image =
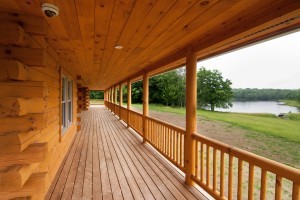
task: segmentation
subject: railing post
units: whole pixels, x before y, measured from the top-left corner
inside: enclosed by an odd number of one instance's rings
[[[121,110],[123,98],[122,97],[122,84],[119,84],[119,107],[120,105],[119,112],[119,119],[121,119]]]
[[[186,130],[184,151],[185,161],[186,175],[185,180],[186,184],[191,185],[192,181],[191,177],[194,173],[195,169],[195,154],[194,149],[195,143],[192,137],[192,134],[196,133],[197,129],[197,120],[196,118],[197,104],[197,59],[196,54],[193,53],[189,51],[187,55],[186,62]]]
[[[127,82],[127,129],[129,126],[130,115],[131,103],[131,83],[129,79]]]
[[[143,75],[143,124],[142,122],[143,126],[143,143],[146,142],[147,134],[146,120],[146,116],[148,116],[149,108],[148,110],[149,92],[149,75],[146,71]]]

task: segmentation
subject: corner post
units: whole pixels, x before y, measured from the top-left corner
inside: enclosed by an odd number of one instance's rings
[[[130,115],[131,103],[131,82],[129,79],[127,82],[127,128],[129,128]]]
[[[121,119],[121,110],[123,98],[122,95],[123,95],[122,92],[122,84],[119,84],[119,104],[120,108],[119,109],[119,114],[118,112],[119,116],[120,121]]]
[[[195,162],[195,154],[194,149],[195,143],[192,137],[192,135],[196,133],[197,129],[197,120],[196,116],[197,106],[197,58],[195,54],[190,51],[188,51],[186,59],[186,130],[184,151],[185,161],[186,174],[185,181],[187,185],[192,185],[191,177],[194,173],[195,167],[194,168]]]
[[[146,118],[149,114],[149,104],[148,106],[149,100],[149,74],[146,72],[144,72],[143,77],[143,124],[143,129],[142,127],[143,133],[143,143],[145,143],[146,142],[147,134]]]

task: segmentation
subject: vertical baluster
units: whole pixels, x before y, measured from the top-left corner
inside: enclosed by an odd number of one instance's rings
[[[254,184],[254,165],[250,164],[249,165],[249,173],[248,188],[248,200],[253,200],[253,196]]]
[[[170,129],[168,127],[167,134],[167,156],[169,156],[169,148],[170,142],[169,137],[170,133]]]
[[[153,122],[152,120],[150,125],[151,133],[150,138],[149,139],[151,143],[153,139],[153,131],[154,133],[153,126]]]
[[[172,137],[172,131],[173,130],[169,129],[169,156],[171,159],[171,153],[172,155],[171,151],[172,145],[171,139]]]
[[[176,130],[175,139],[175,147],[174,145],[175,149],[175,155],[174,158],[175,156],[174,160],[177,164],[178,162],[178,133]]]
[[[164,136],[162,133],[160,136],[161,149],[163,152],[164,148]],[[167,127],[163,126],[162,130],[164,133]]]
[[[233,186],[233,156],[231,155],[229,155],[229,167],[228,171],[229,169],[228,176],[228,200],[232,200]]]
[[[209,153],[210,149],[210,146],[208,145],[206,145],[206,185],[209,186],[210,184],[210,151]]]
[[[202,142],[201,145],[201,182],[204,183],[204,146]]]
[[[163,134],[165,127],[166,126],[162,126],[161,131],[162,131],[160,136],[161,150],[163,153],[163,144],[164,146],[163,140],[164,136],[163,138]]]
[[[168,152],[167,151],[167,146],[166,148],[167,142],[167,128],[168,130],[167,126],[164,131],[164,153]]]
[[[293,185],[292,200],[299,200],[300,198],[300,185],[294,182]]]
[[[176,156],[175,157],[176,147],[176,131],[173,130],[173,157],[172,157],[175,162],[175,158]]]
[[[160,124],[157,124],[157,132],[156,139],[156,143],[155,143],[157,148],[159,149],[159,140],[160,128]]]
[[[276,176],[276,181],[275,185],[276,183],[275,192],[275,200],[281,200],[282,198],[282,177],[281,177],[277,175]]]
[[[174,157],[174,130],[171,130],[171,159],[175,158]]]
[[[221,156],[220,167],[220,196],[221,198],[224,197],[224,152],[221,152]]]
[[[217,151],[216,148],[213,148],[213,191],[216,191],[217,181],[217,160],[216,162],[217,158],[216,160],[217,155]]]
[[[180,164],[182,167],[183,159],[183,155],[182,157],[183,151],[182,152],[183,147],[182,149],[183,145],[182,146],[183,142],[182,138],[183,136],[181,132],[180,134]]]
[[[155,123],[155,133],[154,142],[154,146],[157,147],[157,142],[158,128],[159,124],[157,123]]]
[[[162,144],[161,140],[162,136],[161,138],[163,127],[164,126],[160,125],[159,139],[159,149],[162,150],[162,145],[160,144]]]
[[[267,171],[263,169],[261,171],[261,187],[260,196],[260,200],[266,200],[266,195],[267,179]]]
[[[242,199],[242,195],[243,183],[243,160],[239,159],[238,162],[238,186],[237,195],[237,199],[240,200]]]
[[[198,151],[199,147],[199,142],[197,141],[195,141],[195,176],[198,180],[199,174],[199,169],[198,171],[199,167],[199,155]]]

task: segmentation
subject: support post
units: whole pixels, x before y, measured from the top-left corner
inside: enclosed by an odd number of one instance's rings
[[[107,91],[108,95],[108,101],[111,102],[110,93],[110,87]]]
[[[110,95],[109,99],[112,104],[112,88],[110,88],[109,91],[109,97]]]
[[[195,167],[195,154],[194,149],[195,143],[192,137],[192,134],[196,133],[197,129],[197,120],[196,118],[197,104],[197,59],[196,54],[193,53],[189,51],[187,54],[186,63],[186,127],[185,144],[184,148],[186,175],[185,180],[186,184],[191,185],[192,185],[192,182],[191,175],[194,174]]]
[[[148,116],[149,112],[148,102],[149,100],[149,75],[146,71],[143,75],[143,130],[143,143],[145,143],[146,142],[147,134],[146,120],[146,116]]]
[[[114,86],[114,103],[116,106],[117,102],[117,86]]]
[[[119,84],[119,107],[120,105],[119,112],[119,118],[121,121],[121,110],[123,98],[122,97],[122,84]]]
[[[131,82],[129,79],[127,82],[127,128],[129,128],[130,115],[131,103]]]
[[[114,113],[116,116],[116,111],[117,97],[117,88],[118,87],[114,86]]]

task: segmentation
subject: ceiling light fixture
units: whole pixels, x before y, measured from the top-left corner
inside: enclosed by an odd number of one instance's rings
[[[116,44],[115,49],[121,49],[124,48],[120,45],[117,45]]]

